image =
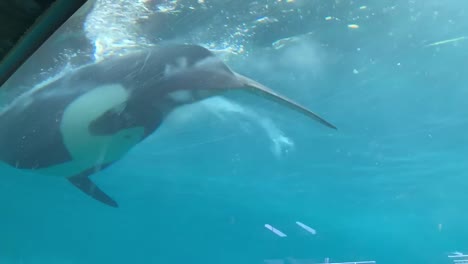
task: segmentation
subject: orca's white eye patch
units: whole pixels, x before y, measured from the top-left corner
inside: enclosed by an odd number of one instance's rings
[[[169,98],[179,103],[186,103],[194,100],[192,91],[186,90],[178,90],[168,94]]]
[[[179,57],[175,59],[175,63],[173,64],[167,64],[165,67],[164,72],[164,76],[171,76],[178,73],[183,71],[187,69],[188,67],[188,59],[185,57]]]
[[[221,66],[222,63],[220,59],[215,56],[208,56],[196,62],[195,65],[196,68],[210,68],[217,67]]]

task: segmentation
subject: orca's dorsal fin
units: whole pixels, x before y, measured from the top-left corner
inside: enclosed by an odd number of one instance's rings
[[[89,177],[95,170],[93,169],[89,169],[77,175],[67,178],[71,183],[83,192],[95,199],[109,206],[117,208],[118,206],[117,202],[101,190],[98,186],[93,183]]]

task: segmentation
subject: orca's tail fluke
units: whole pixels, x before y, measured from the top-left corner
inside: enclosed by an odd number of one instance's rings
[[[277,93],[269,88],[247,77],[237,73],[235,73],[239,80],[249,92],[252,92],[261,96],[271,101],[273,101],[291,109],[295,111],[305,115],[310,118],[328,127],[334,129],[338,129],[334,125],[324,119],[301,105],[286,97]]]

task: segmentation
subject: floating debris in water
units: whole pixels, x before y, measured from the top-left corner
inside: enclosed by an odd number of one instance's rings
[[[460,37],[445,40],[432,43],[426,45],[423,47],[428,47],[441,45],[445,44],[458,42],[458,41],[467,39],[468,37],[464,36]]]
[[[171,0],[171,1],[157,5],[156,8],[157,8],[156,12],[161,13],[177,13],[181,12],[181,10],[177,10],[178,0]]]
[[[298,40],[296,37],[290,37],[286,38],[280,39],[272,43],[273,48],[276,49],[280,49],[284,47],[288,44],[292,42],[294,42]]]
[[[308,232],[314,235],[316,234],[316,230],[302,223],[297,221],[296,224],[298,225],[304,229]]]
[[[458,251],[457,251],[450,253],[447,257],[455,263],[457,264],[468,263],[468,255]]]
[[[360,10],[364,10],[367,9],[367,6],[363,5],[365,6],[360,6],[359,8]]]
[[[285,237],[288,236],[279,230],[275,228],[268,224],[265,224],[265,227],[269,230],[273,232],[275,234],[281,237]]]
[[[359,27],[359,25],[355,24],[350,24],[349,23],[348,28],[353,29],[358,29]]]
[[[313,32],[309,32],[307,33],[295,36],[284,38],[278,40],[273,42],[272,45],[274,49],[280,49],[286,46],[287,45],[298,42],[299,41],[304,39],[304,37],[308,36],[313,34]]]
[[[449,258],[464,257],[468,257],[468,255],[467,255],[463,253],[458,251],[453,251],[455,252],[451,252],[450,255],[448,255]]]
[[[330,258],[325,258],[323,263],[318,263],[311,259],[304,259],[289,258],[285,259],[266,259],[264,260],[264,264],[284,264],[289,263],[304,264],[308,263],[325,264],[376,264],[376,261],[356,261],[336,262],[330,262]]]
[[[278,22],[279,20],[275,18],[271,18],[266,16],[261,18],[260,18],[255,21],[256,24],[266,24]]]
[[[340,21],[340,19],[332,16],[327,16],[326,15],[325,20],[329,21],[334,20]]]
[[[227,54],[231,54],[238,55],[241,53],[242,53],[243,49],[241,48],[240,48],[237,50],[232,47],[228,47],[224,48],[209,48],[210,50],[211,51],[218,55],[223,56]]]

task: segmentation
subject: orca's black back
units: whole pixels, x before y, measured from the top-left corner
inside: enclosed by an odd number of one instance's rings
[[[63,109],[76,97],[72,96],[49,97],[46,101],[42,100],[40,97],[34,97],[27,107],[15,107],[3,113],[0,117],[0,159],[14,167],[29,169],[42,168],[67,161],[71,158],[63,143],[59,128],[62,117]]]

